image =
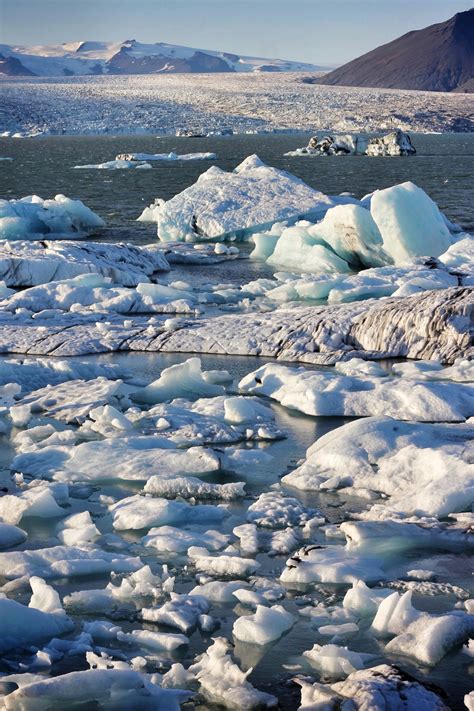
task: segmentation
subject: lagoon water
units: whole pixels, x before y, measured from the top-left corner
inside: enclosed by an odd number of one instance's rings
[[[135,222],[142,209],[157,197],[168,199],[195,181],[198,175],[214,163],[229,171],[249,154],[256,153],[266,162],[294,173],[313,186],[331,195],[346,191],[358,196],[410,179],[426,190],[448,216],[467,230],[474,230],[474,204],[472,192],[472,176],[474,172],[474,135],[413,136],[419,154],[410,158],[370,158],[364,157],[286,158],[283,153],[307,143],[308,135],[214,137],[210,138],[94,137],[61,137],[38,139],[0,139],[0,155],[15,158],[12,162],[0,162],[0,198],[17,198],[34,193],[46,198],[62,193],[82,200],[105,219],[107,227],[97,239],[142,244],[156,240],[155,225]],[[255,667],[250,679],[259,689],[278,694],[282,710],[298,708],[299,691],[289,683],[292,666],[303,651],[311,648],[318,637],[304,616],[292,630],[263,655],[250,648],[238,644],[235,651],[244,668]],[[287,438],[266,447],[273,459],[255,471],[246,471],[247,490],[251,498],[267,490],[303,456],[308,446],[321,435],[347,421],[341,418],[309,418],[272,404],[278,423]],[[360,633],[348,643],[351,649],[376,654],[376,664],[388,659],[421,680],[433,682],[447,694],[449,706],[454,710],[463,708],[462,698],[472,685],[472,662],[458,650],[447,655],[433,670],[418,667],[410,661],[383,655],[383,644],[366,633],[362,623]],[[218,154],[218,160],[180,163],[156,162],[151,170],[72,170],[73,165],[110,161],[119,153],[135,151],[151,153],[213,151]],[[129,353],[88,357],[96,361],[119,363],[143,378],[154,380],[164,367],[185,359],[186,355]],[[267,267],[243,260],[210,267],[188,267],[197,279],[246,281],[272,272]],[[337,523],[363,507],[364,502],[331,494],[298,494],[303,504],[320,508],[330,522]],[[226,368],[238,380],[245,374],[257,368],[264,360],[248,357],[202,356],[203,369]],[[446,580],[474,592],[471,575],[472,561],[466,557],[441,555],[446,565]],[[452,596],[422,597],[414,595],[414,607],[431,611],[452,610],[455,600]],[[43,545],[51,538],[55,524],[31,519],[27,527],[30,534],[29,545]],[[61,596],[74,589],[105,587],[109,576],[54,583]],[[213,608],[212,614],[221,620],[220,634],[230,637],[235,614],[232,605]],[[264,571],[278,576],[287,556],[272,558],[262,554],[257,557]],[[196,632],[184,657],[185,664],[207,647],[209,640]],[[344,592],[328,585],[312,587],[311,599],[324,599],[333,594],[339,603]],[[83,659],[67,658],[53,669],[55,674],[83,667]],[[194,586],[194,575],[180,575],[176,589],[179,593]],[[288,598],[288,609],[296,614],[306,591],[301,591]],[[248,497],[244,502],[232,503],[233,513],[243,521],[250,501]],[[103,487],[103,493],[118,493],[122,496],[138,488],[124,484],[113,488]],[[8,466],[9,451],[2,447],[3,466]],[[137,626],[135,621],[120,622],[124,629]],[[185,268],[173,271],[176,277],[185,276]],[[134,534],[126,534],[131,544],[139,537]],[[221,476],[216,481],[230,480]]]

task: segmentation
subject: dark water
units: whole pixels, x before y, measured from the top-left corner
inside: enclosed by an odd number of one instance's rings
[[[18,198],[35,193],[44,198],[60,193],[82,200],[105,219],[107,227],[101,239],[133,241],[144,244],[157,238],[154,225],[135,222],[142,209],[157,197],[168,199],[193,183],[201,173],[214,164],[230,171],[249,154],[256,153],[267,163],[294,173],[312,186],[328,194],[338,194],[347,190],[359,198],[376,189],[411,180],[428,192],[450,218],[458,222],[467,230],[474,230],[474,134],[414,135],[413,140],[418,152],[416,156],[405,158],[331,157],[310,158],[300,157],[284,157],[284,153],[307,143],[308,135],[274,136],[244,136],[197,138],[156,138],[148,136],[94,137],[54,137],[39,139],[0,139],[0,156],[11,156],[15,161],[0,161],[0,198]],[[152,170],[72,170],[73,165],[99,163],[114,159],[117,154],[127,152],[161,153],[172,151],[180,153],[211,151],[218,154],[217,161],[196,161],[179,163],[155,162]]]

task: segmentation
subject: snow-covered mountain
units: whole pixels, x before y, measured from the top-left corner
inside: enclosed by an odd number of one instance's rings
[[[163,43],[143,44],[133,39],[122,42],[77,41],[58,45],[24,47],[0,44],[0,75],[15,76],[60,76],[114,74],[126,74],[244,72],[324,71],[329,68],[311,64],[284,60],[243,56],[232,53],[204,50]]]

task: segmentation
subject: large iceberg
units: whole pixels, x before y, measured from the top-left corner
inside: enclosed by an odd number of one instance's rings
[[[158,227],[158,236],[163,241],[211,239],[220,240],[231,237],[246,238],[253,232],[268,228],[274,223],[283,220],[294,222],[304,217],[323,215],[334,203],[329,197],[307,185],[303,181],[284,171],[266,165],[254,154],[229,173],[214,166],[201,175],[196,183],[166,202],[155,211]]]
[[[54,238],[58,239],[71,238],[76,239],[84,237],[104,227],[105,223],[102,219],[79,200],[75,200],[59,194],[55,198],[46,200],[34,195],[19,199],[7,200],[0,200],[0,238],[12,240]]]
[[[371,137],[365,134],[352,134],[313,136],[306,147],[287,152],[285,155],[291,157],[310,156],[308,157],[327,156],[361,155],[374,156],[407,156],[417,154],[408,134],[399,129],[391,133],[384,135]]]

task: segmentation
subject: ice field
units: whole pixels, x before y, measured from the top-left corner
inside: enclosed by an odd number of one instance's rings
[[[28,186],[41,174],[29,171],[44,139],[3,139],[0,180],[12,179],[0,205],[0,701],[9,710],[96,709],[330,709],[452,711],[473,708],[474,586],[473,582],[474,424],[474,245],[464,171],[442,184],[441,161],[426,171],[433,188],[416,180],[421,164],[434,165],[424,151],[408,157],[330,156],[284,158],[295,162],[275,165],[252,151],[240,156],[232,137],[195,151],[189,138],[175,144],[125,141],[99,153],[91,143],[63,143],[64,195],[53,190],[38,197],[17,192],[23,175]],[[370,161],[373,185],[354,178],[361,161]],[[149,170],[122,170],[116,161],[154,163]],[[160,193],[155,186],[169,176],[179,187]],[[315,166],[311,182],[297,171],[301,162]],[[49,164],[44,163],[45,185],[54,185]],[[228,140],[225,162],[214,158]],[[275,139],[279,156],[291,149]],[[120,224],[133,237],[120,241]],[[338,178],[347,189],[330,190]]]

